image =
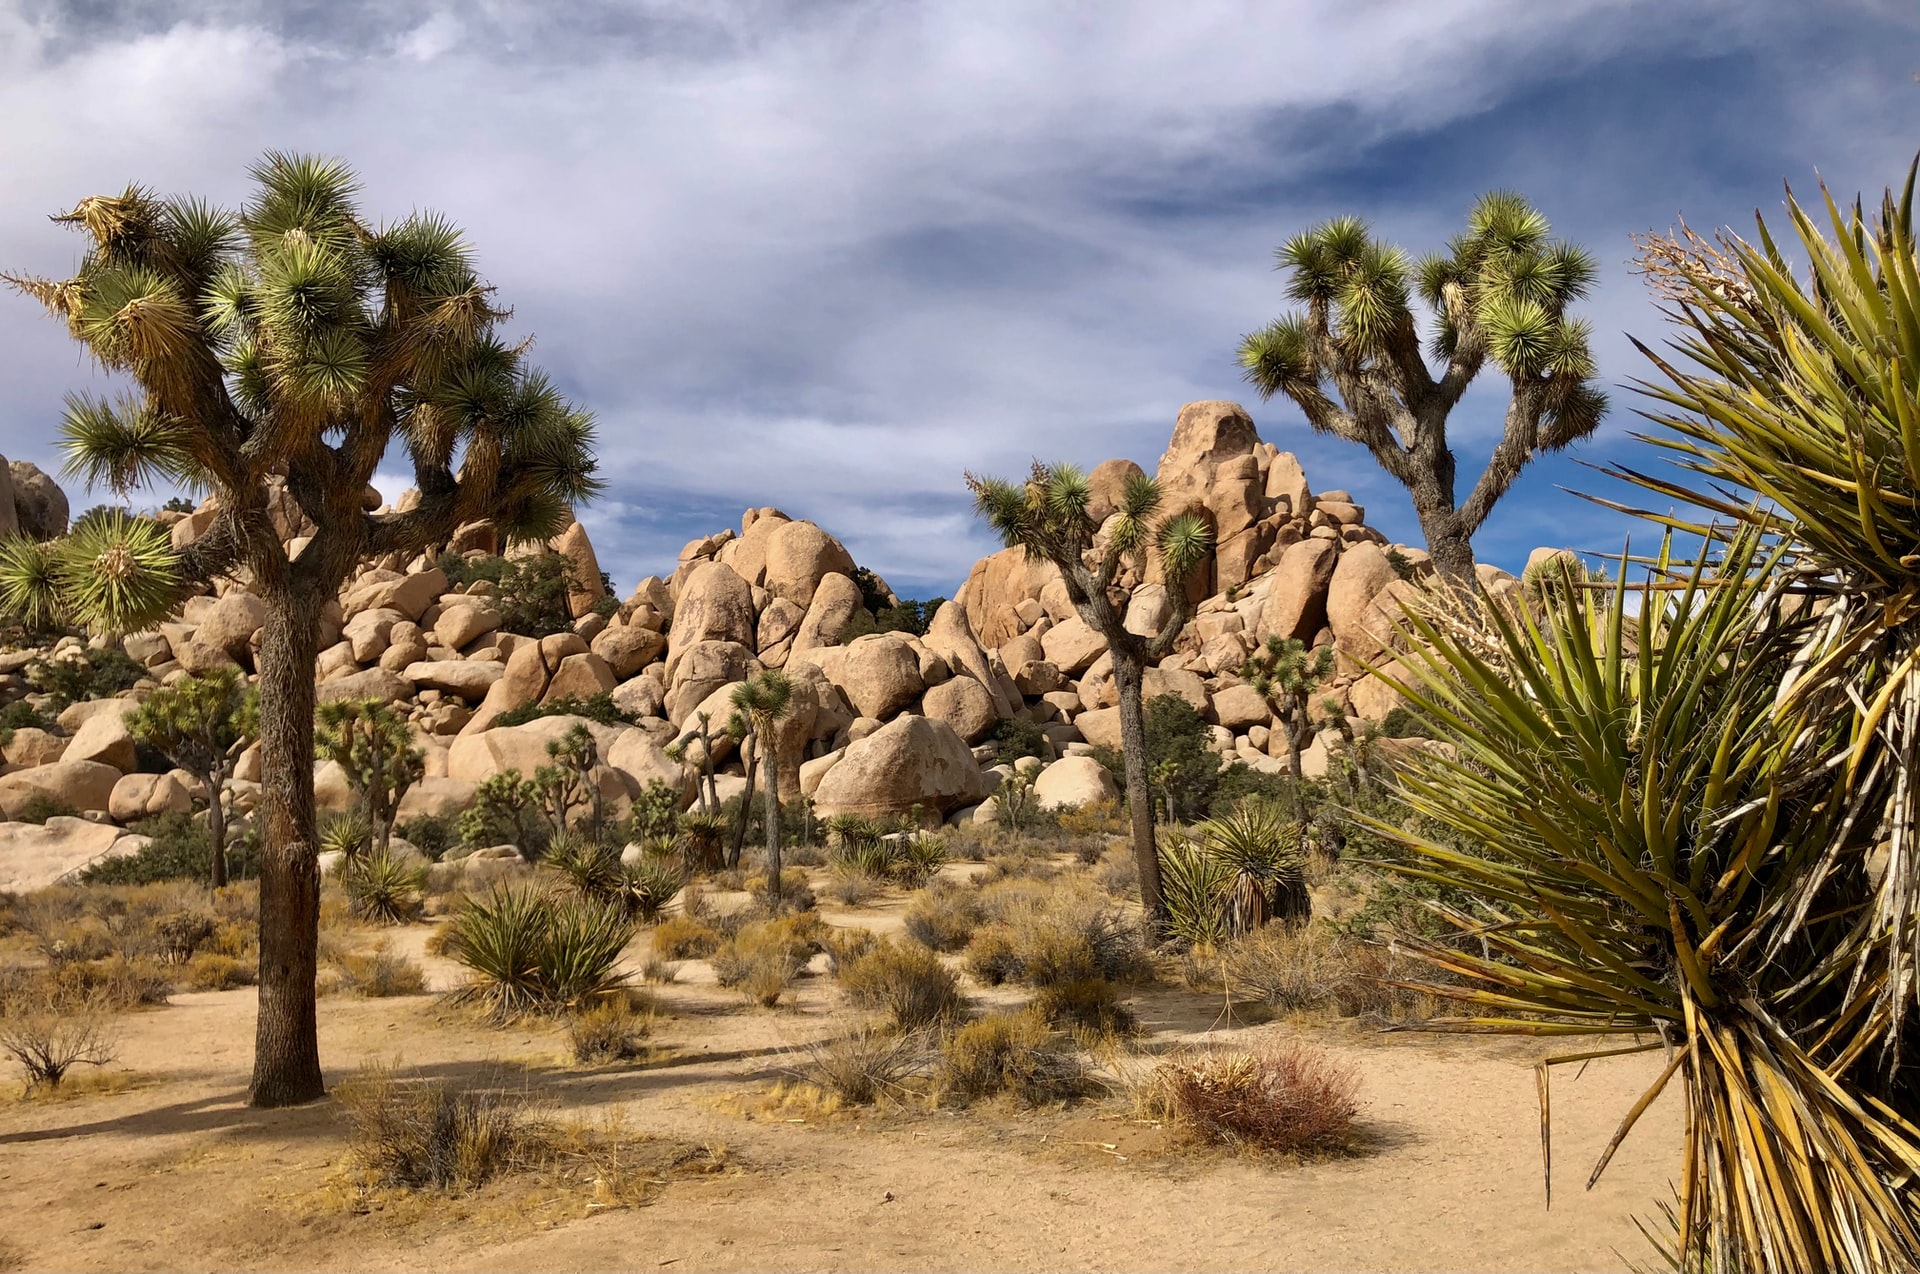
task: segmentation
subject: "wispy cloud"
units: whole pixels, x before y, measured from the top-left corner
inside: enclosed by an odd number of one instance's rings
[[[1353,210],[1414,247],[1442,242],[1479,188],[1521,187],[1609,266],[1592,308],[1608,380],[1637,372],[1622,332],[1656,325],[1625,265],[1627,231],[1665,225],[1679,209],[1707,223],[1738,217],[1820,163],[1844,190],[1887,181],[1911,144],[1913,22],[1900,7],[1611,0],[1129,4],[917,3],[193,3],[99,7],[0,3],[0,263],[58,273],[76,249],[42,214],[130,179],[237,201],[248,161],[268,146],[337,152],[359,166],[376,216],[434,205],[461,220],[545,364],[599,417],[611,497],[588,517],[605,565],[624,583],[669,566],[680,544],[765,503],[820,520],[905,592],[948,592],[988,542],[964,511],[962,469],[1016,470],[1029,456],[1154,461],[1182,401],[1243,395],[1231,357],[1237,338],[1280,306],[1270,249],[1294,227]],[[90,374],[60,333],[22,302],[0,305],[0,449],[44,461],[61,392]],[[1618,521],[1553,490],[1576,473],[1562,460],[1529,476],[1482,538],[1497,561],[1544,540],[1618,540]],[[1354,489],[1390,533],[1416,535],[1409,509],[1361,453],[1310,436],[1292,409],[1251,403],[1267,437],[1301,452],[1319,486]],[[1482,394],[1460,420],[1462,442],[1486,436],[1499,405]],[[1603,458],[1624,446],[1624,409],[1588,453]]]

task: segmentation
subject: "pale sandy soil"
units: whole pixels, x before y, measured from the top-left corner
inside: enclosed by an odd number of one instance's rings
[[[99,1270],[223,1269],[508,1270],[1152,1270],[1615,1270],[1651,1254],[1632,1222],[1666,1196],[1679,1147],[1678,1094],[1662,1097],[1591,1193],[1581,1186],[1614,1124],[1660,1067],[1657,1053],[1560,1069],[1554,1082],[1555,1204],[1544,1207],[1532,1061],[1550,1051],[1515,1042],[1370,1033],[1349,1025],[1265,1025],[1235,1032],[1305,1035],[1360,1070],[1368,1151],[1353,1158],[1296,1165],[1176,1148],[1117,1099],[1061,1111],[901,1111],[790,1122],[742,1115],[735,1097],[762,1093],[783,1076],[790,1049],[846,1025],[829,979],[804,980],[793,1007],[748,1010],[694,966],[663,993],[657,1057],[638,1065],[589,1069],[570,1065],[554,1028],[490,1029],[427,998],[322,1000],[320,1039],[331,1082],[372,1061],[461,1078],[507,1063],[563,1115],[597,1119],[617,1111],[626,1129],[693,1146],[725,1146],[725,1172],[667,1180],[645,1207],[592,1211],[581,1188],[535,1199],[489,1190],[465,1199],[356,1213],[340,1184],[345,1134],[335,1104],[267,1113],[243,1107],[254,1008],[252,991],[178,995],[171,1006],[126,1018],[118,1070],[142,1077],[130,1091],[0,1105],[0,1268]],[[1180,989],[1158,988],[1136,999],[1151,1051],[1207,1031],[1216,1006]],[[887,925],[887,914],[829,912],[829,919]],[[418,954],[428,929],[414,926],[398,942]],[[452,967],[428,960],[436,985],[450,984]]]

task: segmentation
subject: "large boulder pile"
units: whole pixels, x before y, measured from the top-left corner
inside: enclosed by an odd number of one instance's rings
[[[1088,754],[1119,742],[1117,699],[1106,642],[1077,615],[1057,571],[1013,548],[982,559],[924,633],[847,633],[877,583],[829,531],[771,508],[753,508],[732,528],[688,542],[669,571],[648,576],[617,606],[605,599],[598,554],[577,520],[545,546],[567,558],[572,630],[539,637],[511,632],[487,582],[455,587],[444,568],[453,555],[495,552],[499,537],[484,523],[462,528],[440,553],[367,562],[324,611],[316,682],[320,700],[374,697],[402,707],[426,756],[426,773],[405,812],[455,812],[489,776],[546,763],[545,745],[577,720],[553,715],[515,726],[500,723],[515,709],[607,696],[633,723],[592,726],[601,760],[593,781],[616,809],[658,780],[691,802],[699,746],[672,760],[667,747],[725,727],[735,686],[765,668],[784,668],[795,683],[794,708],[773,741],[783,796],[812,798],[819,813],[972,817],[999,781],[989,736],[1009,718],[1040,726],[1050,755],[1034,791],[1049,806],[1111,799],[1113,786]],[[1245,410],[1231,402],[1198,402],[1185,406],[1155,471],[1168,513],[1195,512],[1213,528],[1215,548],[1187,585],[1192,614],[1173,651],[1146,676],[1146,695],[1177,694],[1207,718],[1219,753],[1271,772],[1287,766],[1280,724],[1238,671],[1269,632],[1335,649],[1337,677],[1321,692],[1362,720],[1385,717],[1398,698],[1365,669],[1393,657],[1401,604],[1420,590],[1430,570],[1421,549],[1387,543],[1347,491],[1313,491],[1297,458],[1261,440]],[[73,706],[53,730],[16,730],[0,767],[0,814],[16,819],[38,797],[72,807],[103,827],[205,800],[187,774],[166,774],[128,737],[121,716],[154,687],[224,666],[254,673],[265,607],[240,581],[218,580],[187,602],[175,619],[121,642],[148,678],[122,698]],[[49,536],[65,530],[67,498],[34,466],[0,464],[12,491],[0,490],[0,529]],[[1153,569],[1124,571],[1113,588],[1130,630],[1156,632],[1172,608],[1167,582]],[[30,693],[20,671],[35,658],[77,658],[81,643],[68,637],[55,650],[0,653],[0,703]],[[1095,517],[1110,518],[1138,464],[1116,458],[1090,471]],[[271,492],[269,516],[292,552],[314,530],[284,490]],[[207,531],[216,509],[161,514],[182,547]],[[230,795],[243,814],[257,798],[258,753],[241,758]],[[69,856],[35,850],[36,863],[97,858],[105,832],[76,839]],[[333,766],[317,776],[323,808],[346,803],[344,776]],[[741,776],[744,759],[723,739],[712,758],[725,775]],[[1482,567],[1489,589],[1517,587],[1513,577]],[[1306,769],[1324,768],[1329,740],[1309,749]]]

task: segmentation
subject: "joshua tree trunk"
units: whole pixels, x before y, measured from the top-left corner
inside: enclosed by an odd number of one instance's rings
[[[1143,670],[1140,658],[1117,642],[1110,646],[1117,693],[1131,827],[1143,909],[1157,931],[1165,917],[1153,822],[1153,804],[1146,748],[1142,682]]]
[[[757,748],[755,756],[745,759],[744,765],[746,785],[742,796],[739,817],[735,825],[728,867],[736,870],[741,860],[747,830],[750,819],[751,807],[754,794],[756,773],[758,768]],[[742,751],[744,757],[746,740],[743,740]]]
[[[1442,490],[1436,482],[1416,482],[1413,491],[1413,502],[1432,565],[1441,578],[1473,588],[1477,585],[1475,559],[1470,540],[1471,531],[1451,498],[1452,472],[1449,464],[1445,477],[1448,490]]]
[[[319,897],[313,784],[315,687],[313,677],[322,600],[313,590],[282,585],[269,591],[260,653],[263,834],[260,855],[259,986],[255,1060],[249,1102],[256,1106],[277,1107],[309,1102],[325,1095],[317,1048],[315,989]]]
[[[772,894],[776,901],[781,897],[780,879],[783,865],[781,836],[777,753],[769,746],[765,750],[764,766],[766,773],[766,781],[764,809],[766,824],[766,847],[769,876]],[[765,737],[771,737],[772,731],[768,729]]]

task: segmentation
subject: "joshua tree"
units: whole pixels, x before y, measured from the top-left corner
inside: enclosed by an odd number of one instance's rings
[[[1315,729],[1310,710],[1311,695],[1330,677],[1333,667],[1333,647],[1329,644],[1311,652],[1302,641],[1269,634],[1264,647],[1249,657],[1239,675],[1260,694],[1282,724],[1293,774],[1297,777],[1302,774],[1302,754]]]
[[[358,796],[376,847],[383,855],[389,849],[392,829],[405,794],[424,774],[424,753],[414,746],[405,718],[389,704],[375,699],[334,701],[317,708],[316,750],[345,769],[350,786]]]
[[[1533,455],[1563,448],[1593,432],[1606,408],[1605,398],[1593,385],[1587,323],[1567,316],[1568,305],[1586,295],[1597,269],[1582,248],[1549,238],[1548,221],[1518,195],[1498,191],[1480,197],[1448,251],[1413,262],[1398,248],[1378,241],[1359,218],[1342,217],[1297,235],[1278,251],[1278,267],[1292,271],[1287,293],[1305,306],[1243,339],[1239,355],[1248,379],[1265,398],[1282,392],[1300,407],[1314,429],[1366,446],[1381,466],[1408,490],[1435,566],[1443,576],[1472,585],[1474,563],[1470,539]],[[1502,437],[1464,503],[1456,503],[1455,457],[1447,441],[1447,417],[1490,358],[1512,383]],[[1431,355],[1445,364],[1436,377],[1423,350],[1409,295],[1415,286],[1433,315]]]
[[[585,724],[576,724],[561,739],[549,741],[545,746],[551,763],[536,769],[533,782],[544,803],[556,836],[564,836],[570,833],[569,813],[575,806],[586,807],[591,835],[597,839],[603,831],[605,821],[604,800],[593,772],[600,763],[597,741]]]
[[[236,214],[190,197],[162,200],[141,187],[87,199],[58,220],[82,229],[92,241],[74,279],[7,278],[62,320],[103,366],[130,379],[135,393],[117,402],[70,397],[63,430],[70,471],[121,492],[153,480],[211,491],[219,509],[209,530],[179,554],[157,524],[112,516],[70,540],[53,569],[29,577],[5,563],[13,590],[52,594],[65,616],[108,630],[134,630],[166,616],[195,582],[243,573],[267,607],[259,658],[262,765],[259,1007],[250,1102],[264,1107],[306,1102],[324,1094],[314,1023],[318,886],[313,788],[315,665],[322,609],[362,560],[396,554],[404,559],[446,541],[461,522],[489,518],[512,539],[542,539],[564,527],[568,505],[596,493],[591,426],[496,328],[504,316],[452,222],[421,212],[382,227],[360,216],[355,176],[338,161],[270,153],[251,170],[256,192]],[[363,499],[377,467],[408,461],[421,499],[406,512],[369,512]],[[315,531],[297,558],[290,557],[269,515],[270,483],[279,483]]]
[[[1130,819],[1144,908],[1156,925],[1164,920],[1155,837],[1142,693],[1145,666],[1170,651],[1188,617],[1185,582],[1212,549],[1211,529],[1192,513],[1156,520],[1161,494],[1156,482],[1138,473],[1128,481],[1118,516],[1104,542],[1095,542],[1101,528],[1088,515],[1090,493],[1085,477],[1072,466],[1036,463],[1024,484],[966,474],[976,508],[1008,545],[1022,547],[1029,558],[1049,561],[1059,569],[1070,599],[1083,619],[1105,638],[1111,656],[1120,712],[1122,746],[1129,794]],[[1143,636],[1125,628],[1123,611],[1110,590],[1123,564],[1151,551],[1158,555],[1166,578],[1172,610],[1157,633]]]
[[[756,743],[755,750],[765,769],[765,810],[767,867],[770,895],[776,903],[780,900],[782,869],[777,724],[791,710],[793,688],[790,680],[782,670],[768,669],[735,686],[731,694],[731,701],[737,711],[745,717]]]
[[[224,785],[240,755],[259,734],[259,701],[235,668],[216,669],[155,691],[139,708],[127,715],[125,724],[132,735],[199,779],[206,788],[209,800],[208,823],[213,849],[209,884],[215,889],[227,884],[226,843],[226,813],[222,797]]]

